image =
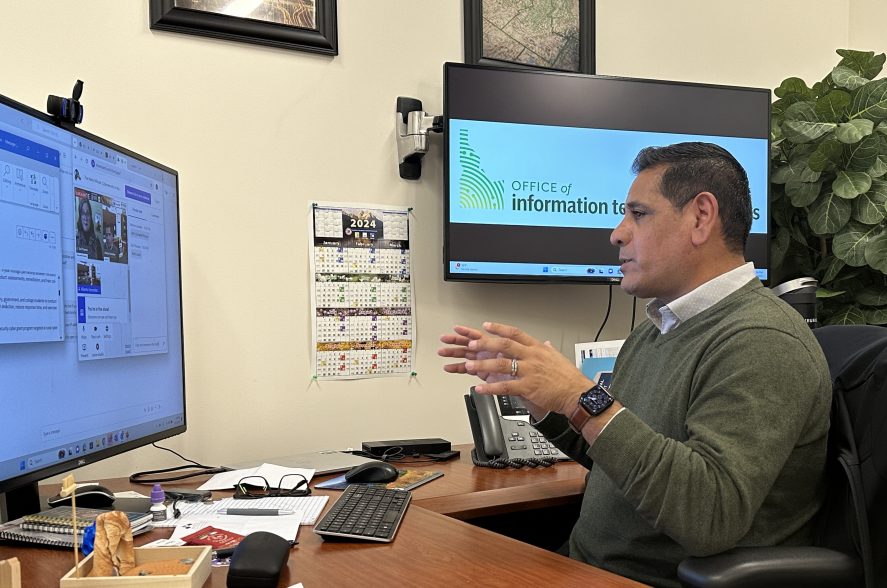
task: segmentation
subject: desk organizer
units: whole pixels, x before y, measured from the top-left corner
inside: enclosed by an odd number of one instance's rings
[[[211,573],[211,548],[207,546],[134,548],[135,565],[156,561],[172,559],[191,558],[195,560],[187,574],[172,575],[94,577],[86,577],[92,569],[92,553],[79,563],[81,577],[77,579],[74,567],[60,579],[60,588],[95,588],[116,587],[125,588],[129,587],[144,588],[201,588]]]

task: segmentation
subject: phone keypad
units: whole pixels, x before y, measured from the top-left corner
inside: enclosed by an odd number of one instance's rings
[[[556,447],[547,440],[542,434],[532,429],[529,434],[534,453],[535,455],[544,456],[552,455],[557,451]]]

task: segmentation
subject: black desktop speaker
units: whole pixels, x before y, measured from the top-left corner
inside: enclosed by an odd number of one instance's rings
[[[818,323],[816,315],[816,291],[819,284],[815,278],[804,277],[785,282],[772,288],[773,293],[786,302],[799,312],[810,328],[814,328],[818,327]]]

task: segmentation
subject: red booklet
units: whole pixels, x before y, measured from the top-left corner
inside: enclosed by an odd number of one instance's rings
[[[244,536],[233,532],[220,529],[211,526],[207,526],[192,534],[182,537],[182,540],[191,545],[209,545],[215,550],[234,547],[244,538]]]

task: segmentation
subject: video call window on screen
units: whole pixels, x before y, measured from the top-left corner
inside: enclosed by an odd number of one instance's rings
[[[76,335],[78,339],[78,356],[82,361],[139,354],[162,353],[167,351],[166,319],[165,314],[167,286],[163,272],[165,228],[159,183],[132,172],[125,157],[110,154],[107,149],[79,141],[73,154],[74,168],[73,178],[75,213],[74,221],[76,273]],[[138,319],[151,316],[151,321]]]

